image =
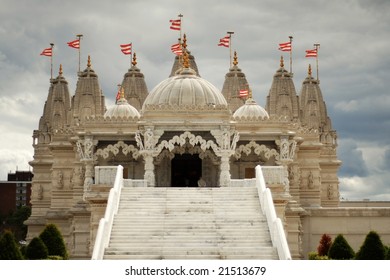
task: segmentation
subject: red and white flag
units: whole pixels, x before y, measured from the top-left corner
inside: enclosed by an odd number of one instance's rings
[[[131,55],[132,53],[132,43],[128,43],[130,44],[121,44],[120,47],[123,54],[127,55]]]
[[[183,53],[182,48],[180,43],[176,43],[178,44],[175,44],[171,46],[171,50],[174,54],[178,55],[182,55]]]
[[[292,47],[291,42],[287,42],[285,43],[280,43],[279,46],[279,50],[284,51],[291,51],[292,49]]]
[[[229,47],[230,41],[230,35],[229,37],[228,35],[220,39],[218,46]]]
[[[81,40],[77,39],[76,40],[68,42],[67,41],[68,46],[74,48],[79,49],[80,47],[80,41]]]
[[[51,57],[52,55],[52,48],[47,48],[43,50],[40,54],[41,55],[47,56]]]
[[[121,89],[118,89],[118,91],[116,97],[116,103],[121,97]]]
[[[306,50],[306,54],[305,57],[317,57],[317,49],[314,49],[310,50]]]
[[[181,19],[178,19],[174,20],[170,20],[171,25],[170,28],[170,29],[175,30],[176,30],[180,31],[181,29]]]
[[[247,97],[249,95],[249,91],[247,90],[240,90],[239,93],[239,97],[243,98],[241,97]]]

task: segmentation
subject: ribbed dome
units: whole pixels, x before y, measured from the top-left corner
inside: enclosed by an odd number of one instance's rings
[[[171,77],[163,81],[159,84],[150,92],[143,105],[143,110],[162,108],[170,110],[190,108],[227,108],[227,104],[226,100],[220,91],[210,83],[204,79],[196,75],[196,72],[190,68],[184,68],[179,70],[176,76]]]
[[[269,119],[269,116],[267,112],[264,108],[257,104],[255,100],[251,98],[248,98],[244,105],[237,109],[233,115],[233,118],[237,120],[254,120],[265,119]]]
[[[108,109],[104,115],[104,118],[138,118],[141,116],[140,115],[136,108],[135,108],[128,103],[126,99],[122,98],[120,98],[115,105]]]

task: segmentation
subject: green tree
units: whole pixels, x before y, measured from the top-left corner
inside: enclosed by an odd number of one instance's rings
[[[319,256],[327,256],[330,248],[332,244],[332,240],[330,236],[331,235],[323,234],[320,240],[319,246],[317,247],[317,251]]]
[[[374,231],[370,231],[367,235],[362,245],[356,255],[356,259],[363,260],[384,260],[385,258],[385,248],[381,240],[379,235]]]
[[[48,250],[46,246],[43,242],[39,237],[34,237],[30,242],[27,247],[26,252],[26,258],[32,260],[47,259],[48,257]]]
[[[348,243],[347,241],[342,234],[339,234],[335,239],[329,250],[328,254],[329,258],[334,259],[342,260],[346,260],[354,258],[355,254],[354,251]]]
[[[39,237],[43,242],[46,246],[48,250],[49,256],[59,256],[63,258],[64,259],[68,259],[68,253],[67,253],[65,244],[62,236],[56,225],[52,224],[48,224],[39,236]]]
[[[3,260],[19,260],[23,259],[23,257],[17,244],[14,236],[12,232],[8,231],[4,231],[6,232],[0,237],[0,259]]]

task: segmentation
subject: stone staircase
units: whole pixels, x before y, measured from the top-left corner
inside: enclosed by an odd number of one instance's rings
[[[122,190],[118,214],[115,216],[109,245],[104,254],[104,259],[278,259],[277,251],[272,245],[266,219],[261,210],[256,187],[232,188],[158,188],[124,187]]]

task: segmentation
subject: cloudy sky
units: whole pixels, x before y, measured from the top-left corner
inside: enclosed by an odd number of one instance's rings
[[[115,0],[111,1],[57,0],[0,0],[0,129],[2,133],[0,140],[0,180],[6,180],[8,171],[29,170],[28,161],[33,160],[32,133],[37,127],[49,89],[50,69],[50,59],[38,54],[54,42],[54,77],[58,74],[59,63],[63,65],[64,76],[69,83],[70,92],[74,94],[77,79],[78,59],[77,50],[67,47],[66,42],[74,40],[76,34],[83,34],[81,53],[82,69],[86,68],[87,54],[91,55],[92,65],[97,74],[108,106],[112,105],[117,87],[130,65],[129,57],[122,54],[119,49],[119,44],[132,42],[138,58],[138,66],[144,74],[149,90],[169,76],[174,57],[169,47],[177,41],[178,33],[169,29],[169,20],[177,18],[178,13],[184,14],[183,29],[188,38],[189,48],[196,59],[201,76],[221,89],[229,66],[229,49],[217,46],[219,39],[229,31],[234,31],[232,48],[238,51],[239,66],[246,75],[258,103],[263,106],[272,82],[273,75],[279,66],[280,55],[284,54],[277,49],[278,43],[287,42],[289,35],[293,36],[293,67],[295,88],[299,92],[310,62],[314,68],[315,59],[304,57],[306,49],[311,49],[314,43],[320,43],[319,62],[319,72],[320,84],[333,125],[338,134],[338,156],[344,162],[339,173],[341,198],[350,199],[390,200],[390,94],[385,82],[388,76],[390,32],[390,0],[347,0],[343,1],[323,0],[298,0],[294,1],[256,0],[192,1],[186,0]]]

